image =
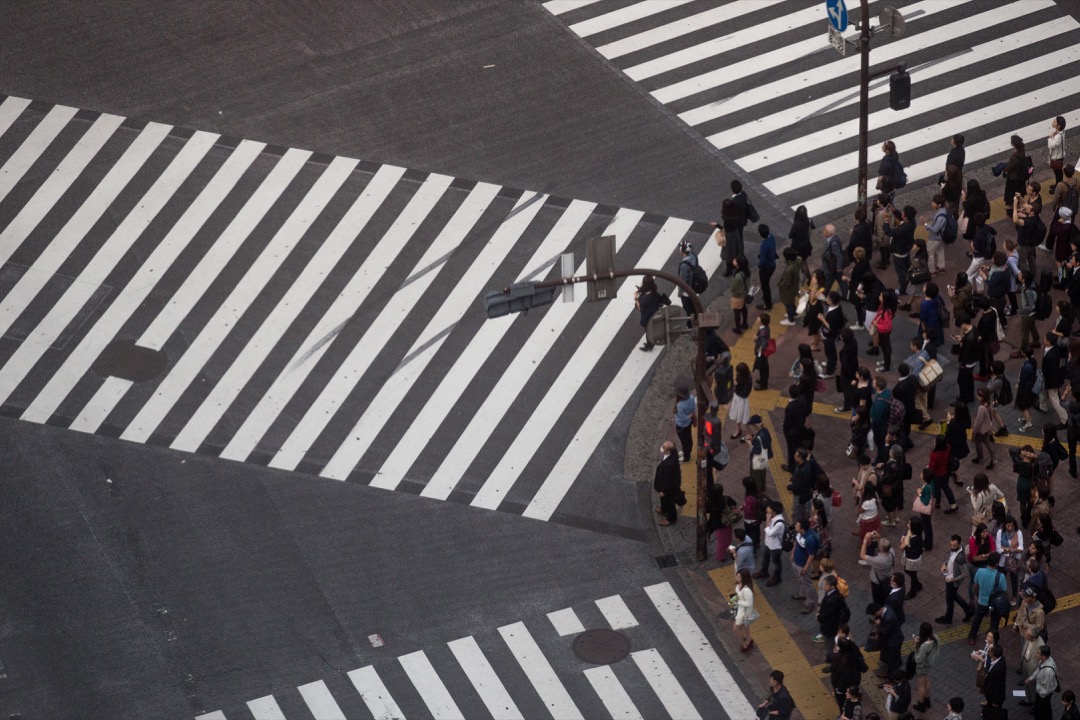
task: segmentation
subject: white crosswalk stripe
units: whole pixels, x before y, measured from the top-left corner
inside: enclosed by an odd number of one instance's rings
[[[806,205],[811,215],[834,215],[856,202],[859,54],[852,48],[844,58],[828,45],[826,7],[789,0],[702,0],[676,5],[663,0],[649,0],[627,6],[618,0],[603,0],[583,6],[559,5],[548,9],[606,58],[790,207]],[[880,157],[876,149],[884,139],[895,140],[910,183],[940,175],[952,135],[965,134],[967,165],[1008,156],[1010,135],[1019,134],[1032,150],[1041,147],[1053,116],[1069,117],[1080,108],[1080,93],[1073,79],[1080,70],[1080,24],[1052,0],[1020,0],[991,4],[962,0],[925,0],[900,7],[908,25],[904,37],[891,40],[882,32],[871,41],[872,66],[904,62],[912,75],[912,106],[895,112],[886,104],[887,77],[873,85],[871,93],[869,174],[874,177]],[[874,21],[883,2],[870,2]],[[857,36],[854,25],[844,34]]]
[[[587,603],[517,622],[448,642],[445,647],[419,649],[346,672],[352,688],[317,680],[295,687],[313,717],[330,720],[354,715],[358,706],[353,688],[375,720],[398,720],[407,716],[443,718],[490,717],[504,719],[549,716],[553,718],[598,717],[606,711],[612,718],[672,717],[677,719],[711,717],[739,720],[753,715],[737,715],[743,708],[732,701],[741,691],[729,677],[723,706],[714,695],[713,677],[697,672],[699,654],[715,651],[667,582],[639,591],[599,599],[591,609]],[[622,660],[600,667],[581,662],[573,655],[572,640],[545,618],[585,617],[599,629],[607,624],[595,608],[603,604],[634,608],[641,624],[622,628],[637,649]],[[284,720],[283,707],[295,707],[294,689],[286,687],[246,703],[247,710],[258,720]],[[241,699],[224,700],[220,710],[200,716],[195,720],[226,720]],[[708,667],[705,672],[716,675],[716,668]]]
[[[150,122],[143,124],[8,97],[0,99],[0,170],[22,205],[0,198],[0,266],[0,396],[5,414],[79,430],[397,490],[405,482],[425,496],[560,521],[560,508],[619,414],[641,389],[659,354],[635,351],[641,332],[629,294],[610,303],[560,302],[527,315],[486,320],[480,308],[484,293],[512,282],[550,278],[562,252],[582,253],[587,237],[615,235],[620,266],[671,267],[682,239],[702,247],[701,262],[710,272],[720,264],[707,227],[686,221],[339,157],[334,158]],[[109,359],[130,344],[165,368],[150,379]],[[558,454],[538,453],[543,442]],[[577,2],[567,13],[591,6]]]

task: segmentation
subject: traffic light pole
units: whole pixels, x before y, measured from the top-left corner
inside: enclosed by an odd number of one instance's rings
[[[705,330],[699,322],[695,322],[696,355],[694,363],[694,378],[697,391],[697,424],[698,428],[697,443],[698,451],[696,505],[696,560],[705,561],[707,557],[706,511],[707,507],[707,460],[705,446],[705,417],[709,410],[709,391],[706,385]],[[629,270],[616,270],[600,275],[585,275],[559,278],[534,284],[536,289],[561,287],[570,284],[593,282],[601,280],[648,275],[670,282],[687,293],[692,302],[696,318],[700,318],[704,311],[704,307],[697,293],[676,275],[657,270],[633,268]]]

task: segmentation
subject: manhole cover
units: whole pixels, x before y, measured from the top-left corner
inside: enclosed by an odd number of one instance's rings
[[[136,345],[134,341],[124,340],[112,343],[101,354],[93,366],[94,373],[106,377],[116,377],[136,382],[140,382],[157,378],[165,369],[167,364],[165,356],[162,352]]]
[[[605,629],[595,629],[582,632],[573,642],[572,649],[579,658],[587,662],[600,665],[614,663],[627,657],[631,649],[630,639],[625,635],[617,631]]]

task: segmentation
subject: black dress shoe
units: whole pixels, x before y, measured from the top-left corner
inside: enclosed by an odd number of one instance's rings
[[[781,469],[786,472],[791,472],[791,470],[790,466],[786,464],[782,464]]]

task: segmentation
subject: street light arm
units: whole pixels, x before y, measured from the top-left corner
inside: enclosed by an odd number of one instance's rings
[[[666,280],[687,293],[691,300],[696,314],[704,312],[704,306],[698,294],[686,283],[676,275],[660,270],[636,268],[628,270],[614,270],[609,273],[601,275],[585,275],[566,277],[535,283],[535,287],[542,288],[560,287],[566,285],[584,283],[598,280],[650,275],[656,278]]]

